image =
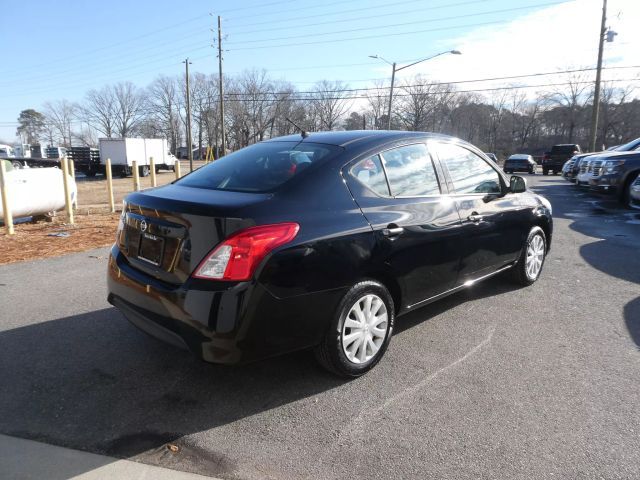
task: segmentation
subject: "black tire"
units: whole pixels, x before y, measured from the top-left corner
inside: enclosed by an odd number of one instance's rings
[[[547,168],[543,168],[543,175],[548,175],[549,171]]]
[[[533,168],[529,170],[529,174],[534,175],[535,175],[535,168],[534,170]]]
[[[632,185],[636,179],[640,174],[640,172],[636,173],[632,173],[627,179],[623,189],[621,193],[620,200],[623,205],[628,208],[632,208],[631,205],[631,191]]]
[[[314,352],[317,360],[326,370],[343,377],[357,377],[364,374],[375,366],[384,355],[392,336],[395,316],[393,299],[386,288],[377,281],[362,281],[353,286],[344,296],[339,305],[329,328],[320,345],[315,348]],[[343,333],[346,333],[345,322],[352,308],[365,299],[365,295],[376,295],[384,304],[387,313],[386,328],[386,333],[376,353],[369,359],[361,363],[355,363],[350,360],[344,350],[351,344],[347,344],[343,349]]]
[[[160,166],[155,166],[155,172],[158,173],[159,173],[160,169],[161,169]]]
[[[173,172],[177,171],[176,170],[175,162],[174,164],[171,168],[171,171]]]
[[[547,240],[543,229],[537,226],[531,229],[524,244],[520,255],[515,265],[510,270],[512,280],[516,283],[523,286],[529,286],[537,281],[543,269],[547,251]],[[529,247],[537,236],[541,237],[544,245],[542,262],[536,274],[532,278],[527,269],[527,254]]]
[[[145,177],[149,176],[150,172],[149,166],[145,165],[139,167],[139,173],[141,177]]]
[[[12,161],[12,165],[14,169],[19,169],[23,166],[21,162],[17,161]]]

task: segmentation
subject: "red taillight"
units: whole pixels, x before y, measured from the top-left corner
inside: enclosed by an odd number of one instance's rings
[[[208,255],[195,270],[193,277],[198,278],[214,280],[245,281],[251,278],[257,267],[267,254],[276,248],[293,240],[299,231],[299,225],[295,223],[281,223],[279,224],[255,226],[234,233]]]

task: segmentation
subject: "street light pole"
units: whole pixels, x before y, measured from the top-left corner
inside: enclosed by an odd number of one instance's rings
[[[462,53],[457,50],[451,50],[449,51],[445,51],[417,61],[407,65],[397,68],[396,62],[391,63],[382,57],[378,55],[369,55],[370,59],[371,58],[379,59],[392,66],[392,72],[388,108],[387,129],[390,130],[391,128],[391,117],[395,76],[396,72],[397,72],[415,65],[445,54],[450,54],[459,55]]]
[[[387,130],[391,130],[391,116],[392,108],[393,94],[395,78],[396,69],[396,65],[395,61],[392,65],[392,71],[390,91],[388,106],[387,125]]]
[[[596,151],[597,131],[599,111],[601,74],[604,43],[606,28],[606,16],[607,0],[603,0],[602,16],[599,41],[599,45],[596,76],[592,111],[590,140],[590,151],[592,152]]]

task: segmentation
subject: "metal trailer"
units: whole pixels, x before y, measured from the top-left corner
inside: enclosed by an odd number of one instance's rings
[[[150,158],[153,157],[156,171],[163,169],[175,171],[175,166],[176,158],[168,152],[168,148],[166,139],[156,139],[134,138],[114,139],[103,138],[99,139],[100,156],[103,169],[106,164],[106,160],[110,159],[114,175],[126,176],[132,174],[132,162],[136,160],[140,176],[148,176],[150,172]]]
[[[87,147],[69,147],[66,153],[68,159],[73,160],[75,171],[85,174],[88,177],[93,177],[98,173],[104,173],[104,168],[101,164],[99,150],[95,148]]]

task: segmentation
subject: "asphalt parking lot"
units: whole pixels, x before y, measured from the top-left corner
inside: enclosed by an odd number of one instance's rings
[[[530,188],[547,196],[553,205],[555,228],[552,249],[538,283],[523,290],[498,277],[398,319],[396,333],[384,360],[363,378],[345,382],[324,372],[306,351],[235,369],[206,364],[140,333],[106,302],[106,249],[51,259],[0,267],[0,433],[222,478],[256,479],[323,478],[415,479],[540,478],[640,479],[640,213],[621,209],[612,201],[581,192],[559,177],[527,176]],[[175,453],[166,448],[168,442],[179,447]],[[69,465],[69,476],[80,473]]]

